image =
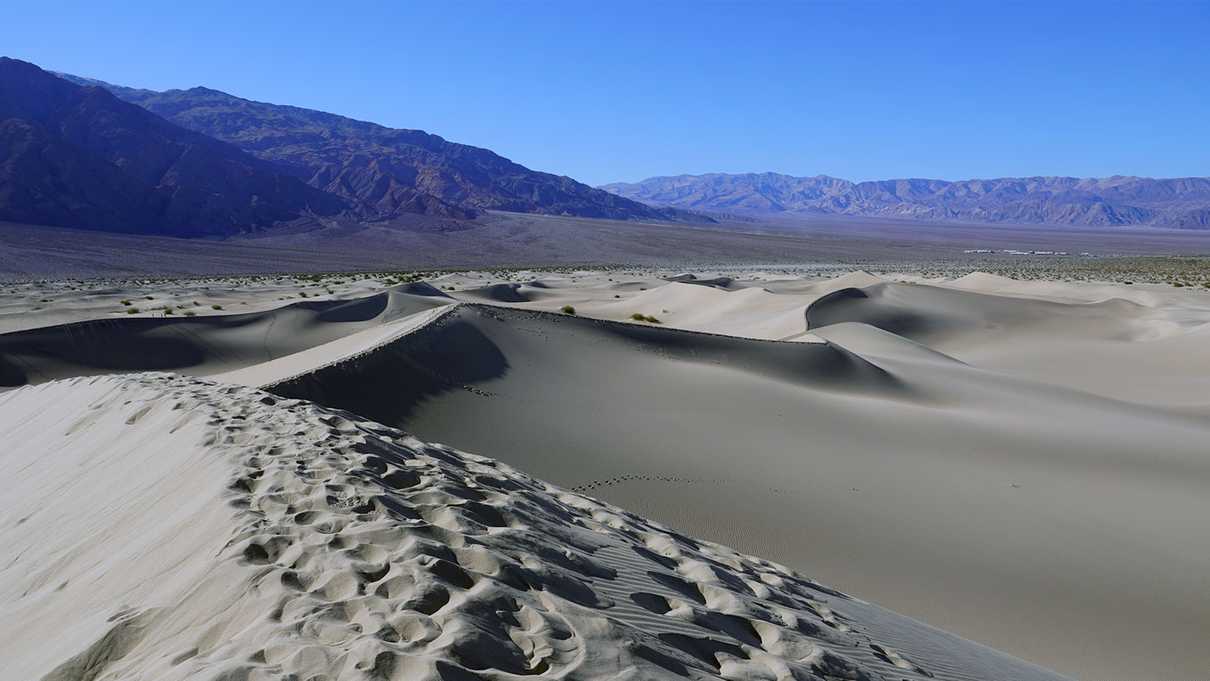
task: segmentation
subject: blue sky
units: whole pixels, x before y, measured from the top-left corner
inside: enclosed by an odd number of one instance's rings
[[[410,3],[408,2],[9,3],[0,26],[0,53],[56,70],[152,89],[206,85],[244,97],[325,110],[396,127],[420,128],[459,142],[485,146],[526,165],[595,184],[677,173],[772,171],[801,175],[828,174],[857,180],[899,177],[961,178],[1027,175],[1210,175],[1210,1],[1133,3],[853,2],[608,2]]]

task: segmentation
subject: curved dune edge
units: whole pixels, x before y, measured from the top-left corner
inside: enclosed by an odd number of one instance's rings
[[[0,388],[77,376],[142,371],[169,371],[193,375],[216,375],[240,370],[327,345],[335,352],[344,346],[336,342],[362,332],[372,338],[378,329],[417,314],[439,309],[457,302],[428,285],[409,284],[354,299],[296,302],[252,313],[163,317],[100,318],[0,334]]]
[[[11,554],[0,581],[0,653],[7,678],[277,679],[510,679],[522,676],[586,679],[718,678],[739,679],[1054,679],[1054,674],[830,590],[770,562],[687,537],[605,503],[543,483],[496,461],[421,442],[391,428],[297,400],[284,400],[253,389],[161,374],[60,380],[0,395],[0,434],[9,449],[0,466],[11,491],[4,496],[2,534]]]
[[[259,364],[212,376],[214,380],[256,387],[264,386],[293,380],[304,374],[357,358],[438,320],[455,309],[459,303],[452,304],[423,311],[339,338],[330,342]]]

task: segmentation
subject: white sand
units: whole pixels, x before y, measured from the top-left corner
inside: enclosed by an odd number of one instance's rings
[[[420,442],[381,425],[255,391],[190,379],[148,375],[131,378],[82,378],[26,388],[0,396],[0,435],[7,447],[0,469],[7,484],[0,534],[8,553],[0,575],[0,679],[92,679],[509,679],[524,676],[576,679],[1058,679],[1048,672],[835,592],[767,561],[692,539],[612,506],[543,483],[495,461]]]
[[[694,533],[780,560],[913,616],[1073,675],[1097,679],[1140,678],[1198,679],[1206,661],[1198,643],[1210,626],[1210,598],[1202,580],[1210,571],[1210,455],[1204,384],[1210,372],[1210,346],[1199,345],[1200,327],[1190,321],[1209,298],[1172,290],[1154,292],[1154,303],[1078,302],[1080,287],[1055,286],[1068,302],[990,295],[934,286],[880,283],[863,288],[867,296],[823,305],[838,318],[808,333],[835,343],[815,350],[676,332],[677,311],[707,319],[727,297],[752,293],[677,283],[668,297],[688,301],[688,308],[669,307],[666,324],[603,324],[589,320],[468,308],[387,350],[282,389],[373,416],[460,447],[487,452],[560,484],[579,489]],[[1049,372],[1040,360],[1067,347],[1076,363],[1081,346],[1121,352],[1103,364]],[[576,295],[585,311],[601,291],[552,289],[560,295],[511,307],[554,307]],[[821,295],[800,290],[765,294],[798,299],[806,330],[806,311]],[[1148,403],[1144,390],[1166,390],[1166,400]],[[1006,371],[1007,358],[1021,362],[1028,370]],[[406,358],[430,368],[420,374],[401,361]],[[1152,350],[1172,345],[1186,350],[1176,355]],[[1001,363],[985,368],[979,363],[995,353]],[[843,360],[842,348],[862,361]]]
[[[365,331],[374,337],[374,330],[410,316],[453,304],[452,300],[426,284],[395,287],[372,295],[348,300],[299,301],[259,312],[149,318],[133,316],[111,319],[96,319],[0,334],[0,387],[42,382],[64,377],[144,370],[169,370],[188,375],[211,376],[264,365],[283,357],[335,342],[328,350],[337,353],[350,344],[337,342]],[[270,365],[262,371],[280,371],[280,365]]]
[[[471,305],[452,307],[448,298],[394,291],[383,299],[270,310],[226,326],[222,317],[165,322],[150,331],[117,318],[100,327],[61,326],[0,335],[0,375],[28,381],[142,369],[173,369],[306,397],[506,462],[562,486],[593,495],[679,529],[777,560],[883,605],[1076,677],[1104,680],[1151,678],[1200,681],[1209,663],[1202,649],[1210,623],[1210,529],[1210,421],[1210,292],[1157,286],[1015,281],[978,273],[952,281],[897,276],[893,282],[859,272],[829,281],[782,278],[760,273],[664,281],[674,273],[577,272],[516,277],[515,287],[489,272],[448,275],[437,282]],[[901,634],[897,625],[878,634],[937,676],[996,678],[982,663],[921,662],[921,650],[956,654],[952,646]],[[155,509],[166,473],[148,465],[127,475]],[[160,451],[159,436],[120,436],[107,455],[117,459],[125,442],[138,457]],[[75,638],[69,626],[61,660],[98,640],[100,628]],[[197,551],[189,532],[180,532],[179,547],[165,550],[165,561]],[[153,536],[173,515],[129,520]],[[112,564],[139,565],[149,553],[136,545]],[[19,425],[25,415],[0,403],[0,422]],[[762,678],[752,666],[727,672],[732,678]],[[75,468],[91,445],[79,444],[67,458]],[[71,398],[47,417],[68,422]],[[661,324],[628,321],[635,312],[659,317]],[[884,616],[864,609],[854,619],[869,624]],[[82,496],[80,509],[115,504]],[[171,591],[179,583],[168,575],[154,578]],[[211,474],[198,468],[198,495]],[[50,481],[36,495],[57,499]],[[576,317],[556,313],[566,304],[576,307]]]

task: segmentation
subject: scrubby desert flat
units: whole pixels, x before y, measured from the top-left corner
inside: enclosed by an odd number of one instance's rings
[[[1210,623],[1210,453],[1210,288],[1155,283],[1024,281],[986,274],[846,273],[818,269],[472,271],[409,278],[396,274],[6,284],[0,310],[0,419],[6,444],[4,522],[3,658],[16,661],[3,678],[466,678],[512,678],[523,673],[570,678],[1055,678],[1049,671],[1089,679],[1203,679],[1210,662],[1202,648]]]

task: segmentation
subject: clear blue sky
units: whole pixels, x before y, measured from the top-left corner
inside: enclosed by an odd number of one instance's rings
[[[1210,175],[1210,2],[1089,3],[907,2],[786,3],[650,2],[349,3],[348,2],[8,3],[0,27],[0,52],[56,70],[152,89],[206,85],[248,98],[320,109],[394,126],[425,129],[452,140],[485,146],[528,166],[596,183],[678,173],[768,171],[865,179],[908,177],[962,178],[1022,175]]]

